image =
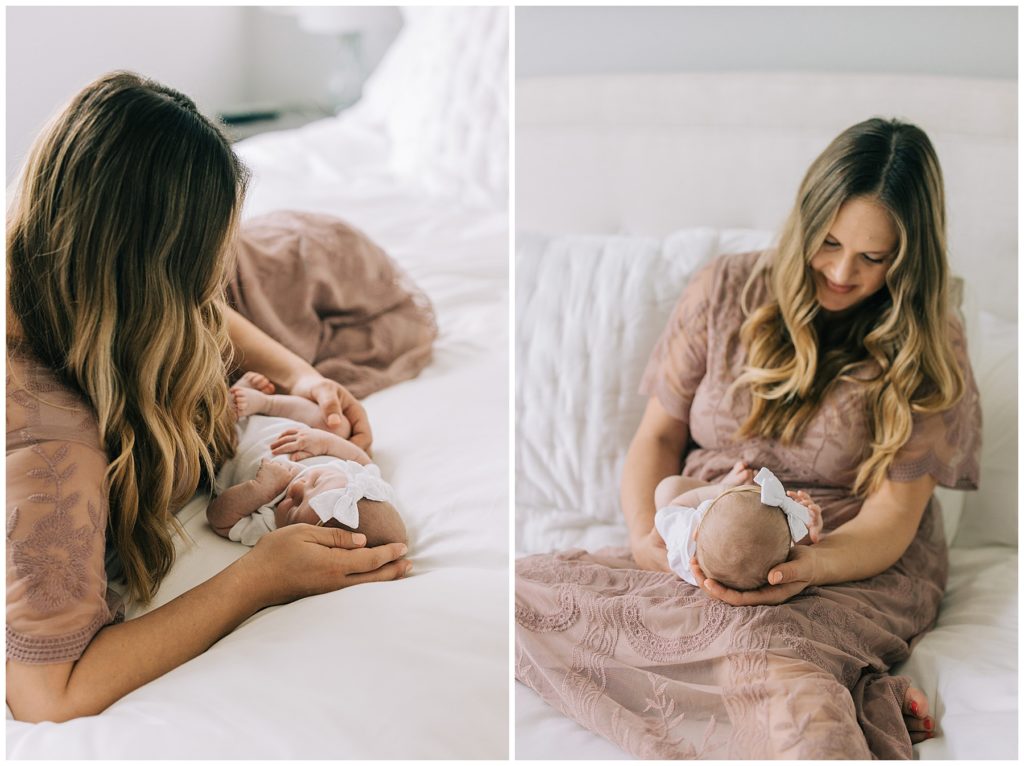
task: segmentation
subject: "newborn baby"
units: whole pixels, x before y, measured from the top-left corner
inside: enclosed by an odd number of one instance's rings
[[[776,477],[765,467],[754,478],[755,485],[746,484],[751,473],[742,463],[737,463],[732,472],[717,484],[703,484],[689,478],[673,476],[663,480],[656,491],[656,503],[660,507],[655,517],[655,526],[666,543],[670,567],[686,581],[700,587],[689,564],[694,555],[705,576],[735,590],[755,589],[767,585],[767,576],[773,567],[785,561],[794,542],[819,542],[822,526],[821,510],[805,492],[786,492]],[[682,487],[688,488],[680,494],[675,492]]]
[[[232,389],[239,418],[239,446],[236,455],[219,470],[214,486],[216,496],[207,508],[207,518],[217,534],[253,546],[262,535],[279,527],[296,523],[336,526],[366,535],[368,546],[407,541],[406,528],[393,504],[393,492],[365,452],[334,431],[324,430],[318,405],[298,397],[274,395],[255,389],[266,379],[248,372]]]

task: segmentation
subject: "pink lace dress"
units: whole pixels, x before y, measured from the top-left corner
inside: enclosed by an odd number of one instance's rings
[[[516,562],[516,676],[558,710],[640,758],[910,758],[912,754],[900,707],[910,680],[887,674],[892,665],[908,658],[911,642],[935,621],[947,577],[947,556],[939,507],[933,497],[910,547],[895,565],[873,578],[841,585],[813,587],[780,606],[734,607],[712,598],[673,575],[637,570],[628,549],[578,550],[526,557]],[[823,508],[826,529],[835,528],[859,513],[860,501],[850,493],[857,469],[867,455],[868,428],[862,390],[854,381],[835,385],[798,444],[785,446],[769,439],[736,440],[733,436],[750,408],[749,392],[726,390],[742,369],[744,354],[738,334],[743,317],[738,299],[758,254],[720,257],[697,274],[685,290],[645,370],[641,392],[657,397],[666,410],[687,426],[695,447],[686,454],[683,474],[710,481],[725,474],[737,460],[770,468],[789,489],[806,489]],[[980,443],[980,406],[959,323],[952,319],[955,350],[968,384],[965,396],[949,412],[915,419],[912,436],[888,472],[889,480],[908,481],[930,474],[944,487],[976,489]],[[751,290],[751,307],[767,300],[769,286],[763,281]]]
[[[95,415],[87,401],[57,380],[54,373],[9,337],[7,367],[7,460],[6,659],[27,663],[56,663],[78,660],[95,634],[105,625],[121,619],[117,595],[107,589],[105,558],[107,505],[102,483],[109,458],[100,446]]]

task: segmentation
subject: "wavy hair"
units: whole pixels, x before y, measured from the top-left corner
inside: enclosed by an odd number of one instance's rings
[[[853,491],[862,496],[879,489],[895,456],[910,437],[914,415],[946,410],[962,396],[965,384],[952,347],[949,318],[944,189],[940,166],[932,144],[921,129],[900,121],[875,118],[853,125],[837,137],[811,165],[801,184],[795,204],[783,228],[777,249],[764,254],[744,288],[741,302],[747,316],[741,329],[741,340],[747,350],[747,365],[735,385],[748,385],[752,400],[751,413],[738,432],[742,436],[763,436],[791,443],[798,439],[832,385],[838,380],[855,380],[866,386],[871,452],[857,474]],[[821,247],[843,202],[857,198],[869,199],[887,210],[898,232],[898,249],[883,287],[834,328],[825,343],[810,261]],[[767,276],[771,299],[752,312],[747,307],[751,285]],[[870,360],[878,366],[875,374],[866,371]]]
[[[108,526],[132,598],[148,603],[174,561],[173,531],[182,531],[173,514],[236,448],[225,370],[225,356],[229,351],[223,297],[230,260],[229,247],[249,175],[221,131],[184,94],[129,72],[114,72],[89,84],[54,118],[34,144],[21,174],[17,195],[7,212],[8,302],[31,350],[66,383],[84,394],[96,412],[101,442],[111,460],[104,481],[109,504]]]

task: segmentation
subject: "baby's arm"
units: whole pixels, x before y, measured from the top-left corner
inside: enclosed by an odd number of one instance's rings
[[[261,463],[255,478],[229,488],[213,499],[207,509],[207,518],[214,531],[224,537],[228,537],[231,529],[239,520],[253,513],[263,505],[268,503],[284,489],[299,470],[299,466],[289,466],[277,461],[264,459]]]
[[[292,460],[301,460],[313,456],[328,455],[366,465],[372,462],[366,452],[347,440],[327,431],[311,428],[292,428],[284,430],[270,446],[273,455],[290,454]]]

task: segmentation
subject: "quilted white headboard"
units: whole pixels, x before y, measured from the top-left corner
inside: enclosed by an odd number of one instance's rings
[[[516,81],[516,229],[539,233],[625,233],[658,236],[693,226],[777,230],[792,204],[800,179],[813,158],[844,128],[872,116],[896,117],[915,123],[930,134],[945,173],[952,269],[968,278],[968,288],[987,309],[1008,320],[1017,321],[1017,85],[1016,81],[910,76],[753,73],[688,73],[674,74],[527,78]]]

